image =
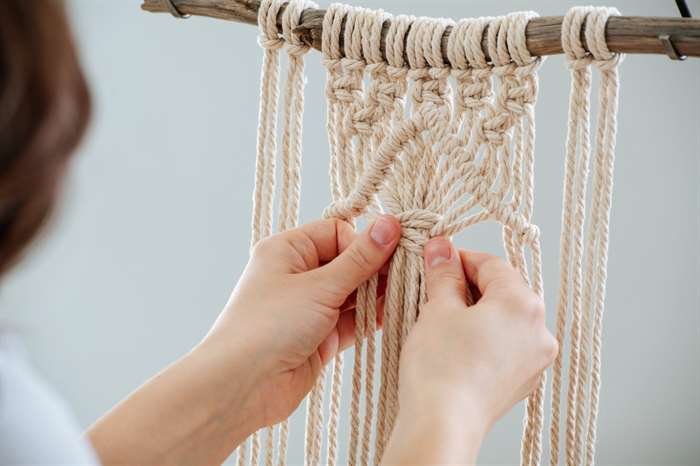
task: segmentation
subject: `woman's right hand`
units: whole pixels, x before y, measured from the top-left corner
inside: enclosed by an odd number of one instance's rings
[[[399,380],[399,410],[394,436],[407,429],[402,424],[429,423],[432,418],[437,426],[466,426],[470,431],[456,436],[471,434],[477,445],[495,422],[512,407],[535,389],[542,371],[552,363],[558,351],[557,342],[545,326],[544,302],[527,285],[516,270],[498,257],[479,252],[459,251],[446,238],[433,238],[424,249],[427,302],[407,339],[401,356]],[[442,462],[459,462],[460,458],[442,456]],[[475,304],[468,306],[466,298],[468,291],[472,294]],[[462,462],[470,462],[471,455],[465,452]],[[443,448],[441,455],[449,455]],[[455,435],[454,428],[448,433]]]

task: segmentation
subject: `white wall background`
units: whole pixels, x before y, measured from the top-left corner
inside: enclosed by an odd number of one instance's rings
[[[199,18],[183,21],[139,11],[139,1],[71,0],[71,10],[84,62],[94,92],[96,111],[90,133],[77,158],[63,206],[51,228],[24,263],[5,282],[0,293],[1,319],[20,328],[36,365],[72,404],[81,422],[86,426],[155,372],[187,351],[207,331],[224,303],[247,259],[260,56],[254,27]],[[615,192],[613,211],[597,464],[696,464],[700,457],[698,438],[700,337],[699,251],[700,59],[676,63],[662,56],[631,56],[623,63]],[[562,57],[552,57],[542,67],[538,122],[536,220],[543,232],[545,281],[551,326],[555,297],[568,78]],[[316,52],[309,55],[302,221],[318,218],[328,199],[323,95],[324,75]],[[458,18],[533,9],[544,15],[562,14],[575,2],[527,1],[378,0],[353,2],[394,12]],[[522,410],[518,408],[497,425],[479,457],[483,464],[517,463]],[[677,15],[673,2],[616,0],[621,12],[631,15]],[[460,245],[500,252],[497,228],[487,225],[460,236]],[[301,416],[296,416],[290,460],[301,465]],[[700,2],[688,2],[700,15]]]

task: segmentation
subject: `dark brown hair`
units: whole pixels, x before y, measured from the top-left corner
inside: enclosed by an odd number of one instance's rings
[[[52,212],[69,158],[83,135],[90,116],[90,95],[76,55],[71,33],[62,2],[58,0],[0,0],[0,275],[13,265]]]

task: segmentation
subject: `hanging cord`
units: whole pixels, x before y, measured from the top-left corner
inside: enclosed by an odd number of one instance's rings
[[[566,438],[565,448],[567,465],[593,464],[600,373],[600,336],[605,288],[609,218],[612,192],[612,177],[616,124],[618,84],[617,70],[621,57],[608,51],[605,41],[605,25],[610,15],[619,15],[616,9],[607,8],[577,7],[570,10],[564,18],[562,33],[562,42],[572,74],[572,81],[562,219],[561,258],[561,276],[557,317],[557,338],[562,348],[571,290],[572,320],[570,334],[569,377],[567,393]],[[590,152],[589,120],[590,116],[590,68],[593,63],[600,70],[601,76],[593,167],[592,201],[585,245],[583,240],[586,205],[586,189],[589,170]],[[551,465],[558,464],[562,356],[561,352],[554,363],[551,432]],[[584,49],[580,39],[583,27],[590,53]],[[591,351],[591,322],[593,318],[593,348]],[[589,355],[592,351],[593,364],[589,369]],[[591,378],[589,391],[586,395],[589,373]],[[588,412],[588,424],[586,428],[586,408]]]
[[[252,225],[251,246],[271,234],[273,229],[276,159],[277,155],[276,134],[277,110],[279,87],[279,53],[285,42],[290,44],[287,52],[289,59],[283,111],[284,115],[281,153],[282,163],[282,180],[278,230],[282,231],[294,226],[298,223],[301,156],[301,141],[304,79],[303,72],[303,55],[310,49],[291,33],[299,24],[302,11],[306,8],[316,8],[315,3],[299,0],[284,1],[276,0],[263,0],[258,11],[258,22],[260,26],[260,44],[264,50],[261,78],[261,88]],[[278,464],[282,466],[286,463],[288,428],[286,420],[279,427]],[[274,427],[266,427],[265,466],[274,465]],[[259,464],[261,447],[259,433],[255,432],[251,437],[250,465],[255,466]],[[238,449],[238,466],[244,466],[247,462],[247,440]],[[285,7],[282,17],[283,35],[279,35],[277,27],[277,16],[284,5]]]
[[[585,190],[581,196],[574,196],[585,188],[587,182],[590,139],[589,128],[589,98],[591,82],[590,64],[591,59],[580,40],[580,33],[587,15],[593,9],[587,6],[569,10],[563,21],[562,44],[571,74],[571,86],[569,106],[569,121],[566,150],[560,248],[560,285],[557,312],[556,337],[560,348],[563,348],[564,335],[569,304],[570,273],[572,260],[571,241],[575,243],[580,256],[585,200]],[[553,366],[550,438],[550,465],[555,466],[559,463],[559,434],[561,383],[563,353],[560,349]],[[567,421],[566,451],[571,454],[573,450],[573,437],[569,435],[575,422],[573,410],[568,409]],[[574,321],[571,327],[572,341],[577,341],[578,323],[581,311],[574,307]],[[574,266],[575,283],[580,283],[580,258],[578,267]],[[577,364],[570,369],[569,376],[570,380],[577,380],[577,376],[574,372],[579,368]],[[572,405],[574,393],[570,391],[568,402]],[[567,457],[567,465],[573,463],[573,457]],[[578,240],[573,240],[575,230]],[[574,212],[575,198],[577,207]],[[572,354],[577,354],[576,350],[572,350]]]
[[[283,174],[280,198],[278,230],[283,231],[297,226],[299,214],[301,174],[302,144],[302,121],[304,97],[304,55],[310,50],[293,31],[300,24],[302,11],[318,7],[314,2],[307,0],[291,0],[287,5],[282,20],[282,35],[288,46],[287,50],[288,62],[283,121],[282,146],[281,157]],[[289,431],[288,420],[284,420],[279,427],[277,462],[278,466],[284,466],[286,461]],[[266,466],[273,466],[273,428],[267,428],[267,447]]]
[[[586,449],[585,466],[591,466],[594,461],[597,416],[598,412],[602,340],[602,321],[606,289],[609,234],[609,222],[611,213],[614,163],[617,126],[617,116],[619,92],[619,80],[618,67],[624,56],[611,53],[606,44],[605,37],[605,25],[610,15],[620,16],[620,12],[614,8],[600,9],[594,12],[592,17],[595,27],[585,33],[594,60],[593,65],[599,70],[601,77],[599,108],[600,115],[597,122],[594,177],[593,191],[596,195],[593,200],[587,247],[590,251],[595,248],[595,253],[591,252],[586,276],[587,287],[584,296],[584,304],[587,311],[586,324],[590,321],[589,315],[593,313],[591,381],[588,396],[589,402],[585,449]],[[580,439],[583,435],[583,411],[581,417],[581,424],[577,429],[577,435]],[[586,339],[583,343],[583,351],[588,354],[590,342]],[[585,387],[584,382],[580,387],[579,402],[584,399],[583,391]],[[582,363],[580,373],[588,373],[588,368]],[[590,304],[590,294],[593,294],[593,305]],[[588,335],[588,324],[584,335]],[[583,440],[577,440],[577,444]]]
[[[279,80],[279,52],[285,41],[277,34],[276,17],[283,3],[276,0],[262,0],[259,11],[258,22],[260,26],[260,36],[259,41],[264,50],[261,74],[261,83],[256,158],[255,181],[254,187],[251,244],[252,247],[262,238],[271,234],[272,226],[276,147],[276,123]],[[259,460],[260,448],[259,434],[255,431],[250,438],[251,448],[250,464],[257,466]],[[238,447],[238,466],[245,466],[247,462],[247,440]]]

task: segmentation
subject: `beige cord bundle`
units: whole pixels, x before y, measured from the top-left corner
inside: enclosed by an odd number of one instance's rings
[[[375,425],[374,463],[380,460],[398,409],[398,365],[402,345],[425,300],[422,247],[431,236],[454,234],[471,225],[490,219],[503,223],[507,258],[528,278],[525,247],[532,249],[533,288],[541,294],[539,231],[530,222],[532,210],[532,165],[534,158],[534,106],[537,90],[536,72],[541,61],[529,54],[525,46],[525,26],[532,13],[515,13],[505,17],[464,20],[456,24],[446,19],[393,17],[385,39],[386,59],[381,56],[380,43],[382,24],[388,18],[383,13],[333,4],[327,10],[323,26],[324,64],[327,70],[328,129],[331,152],[331,176],[334,200],[324,215],[350,220],[366,213],[369,218],[384,210],[396,216],[402,224],[403,235],[389,267],[389,284],[385,300],[379,392],[374,420],[373,373],[376,277],[360,289],[357,311],[357,339],[351,404],[349,464],[369,464],[373,420]],[[542,390],[538,390],[530,399],[522,454],[528,463],[539,461],[542,420]],[[307,427],[307,457],[309,465],[320,464],[321,409],[317,409]],[[332,377],[327,464],[335,464],[337,410],[339,399],[338,376]],[[441,52],[441,38],[447,26],[455,26],[447,49],[452,66],[444,62]],[[487,63],[481,48],[481,38],[486,30],[492,63]],[[405,112],[404,97],[411,86],[409,112]],[[341,371],[342,358],[334,363],[334,375]],[[322,396],[323,378],[314,392]],[[362,396],[364,413],[358,413]]]
[[[610,211],[611,207],[618,93],[618,66],[622,56],[609,52],[605,39],[605,25],[609,15],[620,15],[615,8],[576,7],[569,10],[562,24],[562,44],[572,75],[566,155],[561,241],[561,278],[557,317],[557,338],[562,349],[569,305],[572,310],[572,320],[570,329],[565,448],[567,465],[593,465],[600,380],[602,318],[605,294]],[[588,222],[588,230],[584,245],[584,227],[586,211],[586,190],[588,181],[590,157],[590,112],[591,64],[597,67],[601,75],[593,169],[592,199]],[[559,463],[559,435],[562,362],[564,355],[561,351],[555,361],[553,372],[551,432],[551,466]],[[582,46],[581,39],[584,23],[586,43],[590,53]],[[587,385],[590,371],[590,386]]]
[[[543,294],[539,230],[532,222],[535,124],[534,109],[538,88],[536,75],[542,59],[529,55],[524,32],[533,12],[513,13],[506,16],[452,20],[389,15],[382,12],[332,3],[323,19],[323,63],[327,71],[326,92],[332,202],[323,214],[351,222],[360,217],[371,220],[384,211],[396,215],[402,226],[402,237],[389,266],[379,367],[375,368],[378,276],[372,277],[357,290],[356,335],[349,417],[348,465],[379,464],[398,412],[398,371],[401,348],[426,299],[422,255],[423,246],[431,236],[449,236],[478,223],[493,219],[502,225],[506,257],[538,294]],[[557,335],[561,344],[565,333],[569,286],[569,264],[573,262],[573,311],[571,365],[567,417],[567,464],[579,464],[584,432],[583,415],[588,366],[590,313],[580,311],[593,308],[593,344],[589,416],[586,434],[586,464],[592,464],[599,381],[601,325],[614,149],[618,59],[605,47],[604,28],[610,10],[586,8],[569,11],[564,26],[563,43],[573,75],[562,235],[562,294],[558,309]],[[275,184],[276,132],[280,48],[287,42],[288,65],[283,114],[279,231],[296,225],[299,207],[303,89],[303,55],[309,49],[292,33],[306,4],[301,1],[262,0],[259,12],[261,43],[264,49],[252,235],[253,243],[271,233]],[[338,463],[338,428],[341,418],[343,355],[336,355],[331,370],[327,421],[324,406],[328,373],[324,370],[306,400],[305,465],[310,466]],[[602,71],[601,105],[595,155],[593,196],[586,263],[582,270],[582,236],[588,159],[589,69],[592,62]],[[527,402],[520,463],[534,466],[541,462],[545,376]],[[562,360],[560,355],[553,371],[552,464],[557,464]],[[285,465],[288,430],[286,420],[280,427],[276,464]],[[265,465],[274,464],[274,430],[271,426],[266,431]],[[252,435],[249,465],[259,465],[262,448],[258,434]],[[448,63],[442,57],[441,40],[447,27],[452,28],[446,50]],[[586,38],[592,57],[580,45],[580,30],[587,19]],[[246,443],[239,448],[238,466],[248,463]],[[283,30],[279,36],[275,21],[281,15]],[[391,23],[382,40],[382,27],[388,19]],[[481,46],[485,37],[489,61]]]
[[[301,174],[300,176],[302,149],[301,145],[304,86],[304,64],[303,57],[310,48],[301,42],[292,30],[298,26],[303,9],[317,7],[313,2],[298,0],[283,2],[276,0],[262,0],[259,11],[260,43],[264,50],[261,78],[261,86],[252,225],[251,246],[262,238],[271,234],[274,212],[275,177],[277,153],[276,140],[277,106],[278,102],[280,49],[287,43],[288,68],[284,96],[284,105],[281,155],[282,169],[282,184],[280,192],[278,231],[283,231],[298,224]],[[279,427],[278,458],[277,465],[285,465],[288,434],[288,422],[284,421]],[[272,466],[274,462],[274,429],[269,426],[266,430],[265,465]],[[260,448],[259,432],[251,435],[251,448],[250,465],[259,465]],[[238,448],[238,466],[247,465],[247,441]],[[283,4],[285,8],[282,17],[283,35],[278,35],[277,18]]]

